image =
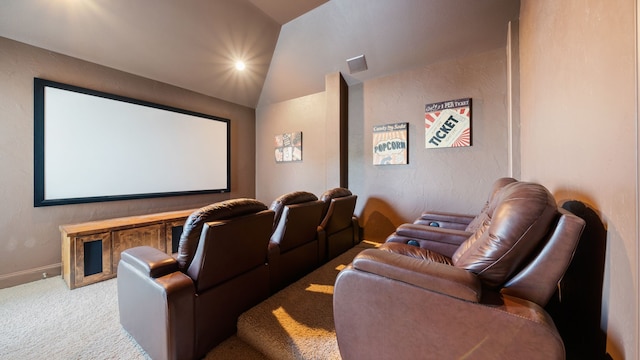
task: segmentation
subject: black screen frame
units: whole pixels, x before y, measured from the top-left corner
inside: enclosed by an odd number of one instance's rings
[[[49,80],[35,77],[34,82],[34,207],[113,201],[165,197],[217,193],[226,193],[231,191],[231,125],[229,119],[136,99]],[[226,186],[217,188],[190,190],[186,191],[182,190],[170,191],[133,193],[106,195],[59,198],[47,198],[45,192],[47,175],[45,168],[45,160],[47,155],[45,151],[45,91],[48,87],[94,96],[101,98],[174,113],[192,116],[197,118],[221,122],[226,125]],[[207,153],[203,154],[185,154],[185,156],[202,156],[202,166],[207,166]],[[176,171],[189,171],[176,164]],[[167,151],[177,151],[168,147]]]

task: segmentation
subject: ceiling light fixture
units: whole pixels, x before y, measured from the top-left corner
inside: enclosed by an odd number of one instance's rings
[[[246,67],[245,63],[241,61],[237,61],[235,64],[236,69],[240,71],[244,70]]]
[[[368,69],[365,57],[364,55],[360,55],[346,60],[351,74],[367,70]]]

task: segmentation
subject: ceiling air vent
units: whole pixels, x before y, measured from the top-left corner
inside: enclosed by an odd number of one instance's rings
[[[346,60],[349,68],[350,74],[352,74],[363,71],[368,70],[366,60],[364,55],[360,55]]]

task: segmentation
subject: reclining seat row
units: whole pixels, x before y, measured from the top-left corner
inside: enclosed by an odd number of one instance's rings
[[[177,252],[172,256],[152,247],[143,246],[122,251],[117,276],[119,316],[122,326],[153,359],[192,359],[204,357],[208,351],[235,332],[238,316],[265,299],[271,294],[313,270],[327,260],[327,248],[333,256],[355,245],[359,231],[353,213],[356,198],[348,189],[331,189],[320,201],[315,195],[305,192],[296,192],[284,195],[274,201],[270,208],[255,199],[234,199],[216,203],[197,210],[190,215],[184,225]]]
[[[335,188],[327,191],[318,199],[314,194],[303,191],[298,191],[285,194],[274,200],[270,208],[275,214],[274,229],[269,246],[268,262],[270,268],[272,293],[278,291],[313,270],[327,261],[349,249],[359,242],[359,228],[354,212],[357,196],[352,194],[350,190],[343,188]]]
[[[552,319],[544,308],[556,289],[570,263],[585,225],[584,220],[558,207],[551,193],[540,184],[511,181],[491,194],[485,208],[478,216],[481,220],[474,232],[415,224],[405,224],[411,231],[403,235],[400,228],[377,249],[366,249],[357,255],[350,266],[338,273],[334,290],[334,316],[338,345],[343,359],[398,359],[419,356],[427,358],[530,359],[565,359],[565,351],[563,342]],[[353,301],[354,297],[367,298],[367,307]]]
[[[396,242],[414,245],[437,252],[450,255],[458,249],[459,245],[475,232],[489,219],[491,214],[500,198],[499,194],[505,186],[517,182],[515,178],[505,177],[495,181],[489,194],[488,198],[478,215],[471,215],[433,211],[426,211],[412,223],[403,224],[398,227],[395,232],[387,237],[386,242]],[[429,227],[440,228],[436,231],[430,231]]]

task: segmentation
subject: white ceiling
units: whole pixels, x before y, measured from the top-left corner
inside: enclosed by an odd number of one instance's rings
[[[185,0],[1,0],[0,5],[0,36],[8,38],[253,108],[323,91],[326,74],[338,71],[343,73],[349,84],[440,61],[505,46],[508,21],[518,18],[519,0]],[[350,75],[345,60],[361,54],[366,56],[369,70]],[[245,72],[237,72],[233,66],[236,59],[242,59],[248,64]]]

